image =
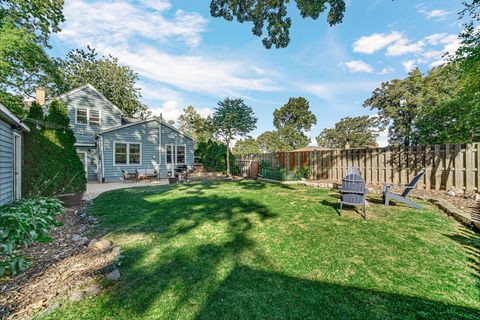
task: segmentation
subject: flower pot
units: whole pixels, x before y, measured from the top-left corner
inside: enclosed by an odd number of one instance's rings
[[[81,204],[84,193],[83,192],[81,193],[71,193],[58,195],[57,198],[62,202],[65,207],[70,207],[77,206]]]

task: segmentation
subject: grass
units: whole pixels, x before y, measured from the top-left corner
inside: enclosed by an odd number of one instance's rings
[[[337,214],[337,195],[330,190],[295,186],[284,186],[251,181],[241,181],[125,189],[104,194],[94,201],[90,213],[99,219],[101,228],[107,232],[107,237],[122,247],[125,257],[121,266],[122,280],[111,286],[101,295],[75,304],[66,302],[49,318],[56,319],[450,319],[480,319],[479,236],[427,204],[427,211],[418,211],[401,206],[385,207],[374,198],[368,209],[368,223],[362,223],[361,210],[347,209],[341,217]]]

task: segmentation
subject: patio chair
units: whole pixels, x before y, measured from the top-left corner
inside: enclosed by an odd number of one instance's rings
[[[366,222],[366,203],[365,198],[367,190],[365,180],[358,174],[352,173],[345,176],[342,180],[342,184],[339,188],[340,196],[340,210],[339,214],[341,215],[344,203],[346,205],[356,206],[358,205],[363,206],[363,214],[364,222]]]
[[[123,169],[122,168],[123,180],[124,182],[129,181],[136,182],[138,181],[138,177],[136,173],[129,173],[127,170]]]
[[[408,206],[421,210],[423,208],[419,204],[407,198],[409,194],[416,186],[425,173],[422,169],[412,180],[408,185],[398,185],[386,183],[385,182],[383,192],[384,204],[388,206],[391,199],[405,204]],[[400,188],[404,188],[404,191],[400,194],[394,193],[390,190],[395,187]]]

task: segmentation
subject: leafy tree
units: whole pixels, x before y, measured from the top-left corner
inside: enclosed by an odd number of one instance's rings
[[[274,118],[273,123],[278,130],[278,134],[283,145],[288,146],[290,150],[301,148],[307,146],[309,142],[309,139],[306,134],[317,121],[315,115],[311,112],[308,100],[302,97],[290,98],[288,102],[284,106],[279,109],[276,109],[273,114]]]
[[[59,94],[64,92],[89,83],[97,89],[109,100],[123,111],[128,117],[147,118],[151,113],[145,105],[140,100],[141,96],[140,89],[136,84],[139,78],[137,74],[130,67],[119,65],[118,59],[112,56],[99,56],[95,49],[88,47],[86,51],[78,49],[72,51],[68,53],[66,59],[61,62],[61,68],[64,75],[64,85],[57,87],[55,93]]]
[[[256,154],[260,153],[260,148],[259,150],[258,142],[255,138],[251,137],[246,137],[245,139],[241,139],[237,141],[235,145],[233,150],[234,154],[238,154],[242,155],[247,154]]]
[[[227,146],[226,163],[226,172],[229,177],[230,175],[230,166],[229,147],[233,138],[244,136],[256,128],[257,119],[254,115],[253,109],[250,106],[246,105],[242,99],[233,99],[227,98],[222,101],[218,102],[218,106],[215,110],[212,120],[212,127],[215,134]]]
[[[202,141],[196,144],[195,155],[200,158],[202,163],[207,171],[224,172],[224,174],[227,170],[226,164],[227,154],[228,149],[225,144],[219,143],[210,139],[207,141]],[[229,156],[230,163],[235,163],[236,158],[233,154],[229,153],[228,158]]]
[[[179,129],[180,131],[194,138],[196,142],[204,142],[208,140],[212,137],[211,118],[209,117],[204,118],[195,110],[193,106],[189,106],[183,109],[183,113],[178,117]]]
[[[39,130],[36,125],[30,126],[31,131],[25,135],[25,144],[24,167],[23,182],[24,194],[31,196],[47,196],[56,195],[62,193],[76,193],[85,191],[86,185],[86,178],[84,168],[76,152],[74,145],[76,141],[73,132],[69,127],[69,119],[63,102],[55,100],[50,104],[47,116],[44,117],[41,107],[33,103],[29,111],[28,117],[33,124],[36,120],[40,127]]]
[[[361,148],[377,146],[376,139],[378,136],[378,122],[377,118],[368,116],[360,116],[358,117],[347,117],[342,119],[336,123],[334,128],[329,129],[325,129],[318,135],[316,139],[319,146],[327,148],[342,148],[348,145],[353,148]]]
[[[166,122],[168,125],[175,126],[175,120],[169,119],[171,120],[167,120]]]
[[[265,48],[270,49],[273,45],[277,48],[283,48],[287,47],[290,41],[289,31],[292,23],[291,19],[287,14],[287,7],[289,0],[249,0],[245,1],[231,0],[212,0],[210,6],[210,12],[213,17],[221,17],[228,21],[232,21],[235,17],[239,23],[249,22],[253,23],[252,33],[256,36],[261,37],[266,30],[268,35],[264,37],[262,41]],[[344,0],[295,0],[297,7],[300,11],[302,18],[311,18],[315,20],[326,10],[328,5],[330,9],[328,13],[327,20],[330,26],[341,23],[343,18],[346,6]]]
[[[24,28],[31,34],[35,35],[36,42],[40,44],[47,45],[49,36],[53,33],[59,32],[60,28],[59,25],[66,20],[62,14],[64,1],[60,0],[0,0],[0,24],[3,24],[3,20],[8,17],[17,27]]]
[[[34,91],[34,88],[40,85],[49,85],[49,83],[59,83],[61,79],[54,61],[47,55],[42,45],[38,43],[35,34],[30,31],[27,27],[15,25],[12,18],[4,18],[0,20],[0,91],[3,95],[7,92],[12,92],[17,95],[31,96]]]
[[[459,61],[463,61],[467,66],[476,62],[480,61],[480,28],[478,27],[480,19],[480,0],[463,1],[465,8],[460,13],[460,19],[464,21],[463,26],[463,30],[459,35],[461,40],[462,40],[460,48],[458,49],[454,60]]]
[[[27,111],[24,106],[23,98],[20,96],[11,94],[11,93],[0,90],[0,103],[6,107],[8,109],[21,118],[25,116]]]
[[[420,70],[417,68],[410,72],[407,78],[402,80],[398,79],[382,83],[381,87],[374,90],[371,97],[364,102],[364,107],[368,107],[371,109],[377,109],[381,120],[386,124],[390,122],[389,133],[389,142],[398,145],[410,146],[414,143],[415,131],[415,121],[420,113],[422,105],[422,93],[424,78]]]
[[[260,151],[266,153],[277,152],[290,151],[294,149],[285,143],[278,132],[279,131],[265,131],[257,137],[257,141]]]

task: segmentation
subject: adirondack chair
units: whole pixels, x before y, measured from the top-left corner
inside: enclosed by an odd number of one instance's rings
[[[356,206],[358,205],[363,206],[363,212],[364,222],[366,222],[366,204],[365,197],[367,190],[365,181],[359,174],[351,173],[345,176],[342,180],[342,184],[339,188],[340,196],[340,210],[339,214],[341,215],[344,203],[346,205]]]
[[[412,180],[408,185],[397,185],[386,183],[384,184],[383,195],[385,205],[389,205],[390,200],[394,200],[405,204],[411,207],[422,210],[422,208],[420,205],[411,200],[407,198],[409,194],[416,186],[425,173],[422,169]],[[391,190],[392,187],[397,187],[404,188],[403,193],[399,194],[393,193]]]

